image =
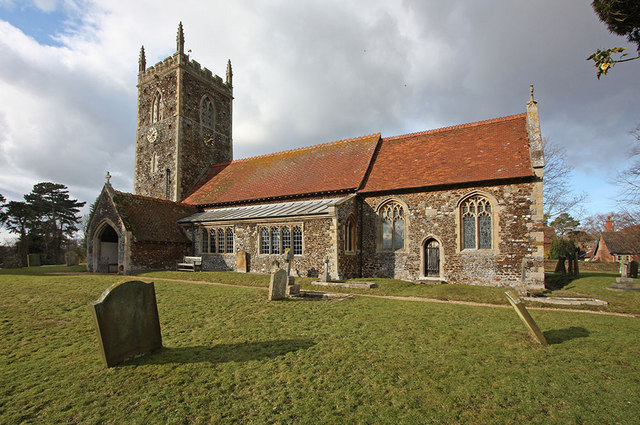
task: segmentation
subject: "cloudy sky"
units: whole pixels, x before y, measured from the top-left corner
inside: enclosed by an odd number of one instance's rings
[[[640,122],[638,78],[640,63],[621,64],[599,81],[586,57],[597,48],[629,45],[624,38],[611,35],[593,13],[588,0],[494,0],[476,1],[404,0],[306,1],[295,0],[181,1],[147,0],[0,0],[0,193],[11,199],[19,199],[41,180],[67,184],[73,197],[92,203],[101,189],[107,169],[113,176],[112,182],[118,190],[132,191],[138,59],[140,45],[145,45],[148,66],[174,53],[177,22],[183,21],[187,49],[192,58],[224,77],[227,58],[232,60],[234,75],[234,157],[239,158],[378,132],[390,136],[525,112],[531,83],[539,103],[543,136],[566,148],[568,162],[574,167],[573,190],[588,192],[590,199],[582,213],[591,214],[615,210],[613,177],[626,166],[627,153],[635,141],[629,134]]]

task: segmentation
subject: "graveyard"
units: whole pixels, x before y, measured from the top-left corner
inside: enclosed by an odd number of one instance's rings
[[[535,344],[499,288],[458,285],[422,285],[379,279],[375,289],[347,289],[355,297],[343,300],[292,298],[268,302],[269,275],[159,272],[136,276],[135,280],[154,281],[163,348],[113,367],[105,367],[101,359],[90,307],[105,289],[122,280],[122,276],[89,275],[74,267],[44,266],[0,271],[0,381],[0,423],[292,423],[301,424],[324,423],[632,423],[640,414],[640,341],[640,291],[607,290],[617,273],[587,272],[561,289],[558,294],[591,296],[609,301],[606,307],[581,306],[589,312],[563,307],[541,309],[526,305],[550,345]],[[302,290],[319,290],[310,280],[295,278]],[[442,302],[417,302],[404,299],[430,299]]]

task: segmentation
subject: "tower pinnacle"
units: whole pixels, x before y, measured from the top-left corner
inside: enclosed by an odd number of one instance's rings
[[[182,23],[181,20],[178,27],[177,42],[177,52],[181,54],[184,54],[184,36]]]
[[[228,87],[232,87],[232,71],[231,62],[229,58],[227,65],[226,76],[226,84]]]
[[[146,69],[146,60],[144,46],[142,46],[140,51],[139,62],[139,72],[144,72]]]

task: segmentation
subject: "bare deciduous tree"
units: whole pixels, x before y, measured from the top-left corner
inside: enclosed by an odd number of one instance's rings
[[[570,177],[573,169],[566,161],[566,150],[557,144],[549,141],[546,137],[543,141],[543,146],[545,158],[544,177],[544,209],[545,217],[550,220],[563,213],[567,213],[583,202],[587,197],[586,193],[575,194],[569,182]]]
[[[621,192],[618,201],[622,203],[625,209],[640,207],[640,124],[631,133],[637,142],[630,152],[630,155],[633,161],[630,167],[619,174],[615,182],[619,185]]]

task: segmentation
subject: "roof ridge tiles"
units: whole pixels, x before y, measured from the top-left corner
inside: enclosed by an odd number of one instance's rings
[[[526,117],[526,113],[517,114],[480,121],[455,125],[428,130],[419,132],[410,133],[384,138],[385,141],[394,140],[409,137],[444,132],[457,129],[466,128],[494,123],[503,122],[520,118]]]
[[[126,196],[143,200],[148,200],[157,202],[170,204],[188,207],[194,208],[194,205],[183,202],[178,202],[154,197],[135,194],[132,193],[119,191],[114,189],[115,193]]]
[[[381,132],[366,135],[344,139],[307,146],[282,151],[259,155],[254,156],[235,160],[227,162],[226,163],[234,163],[241,162],[279,155],[302,151],[315,149],[319,147],[330,146],[339,144],[344,143],[358,141],[377,136],[379,139],[381,136]],[[211,164],[214,165],[221,165],[225,163]]]

